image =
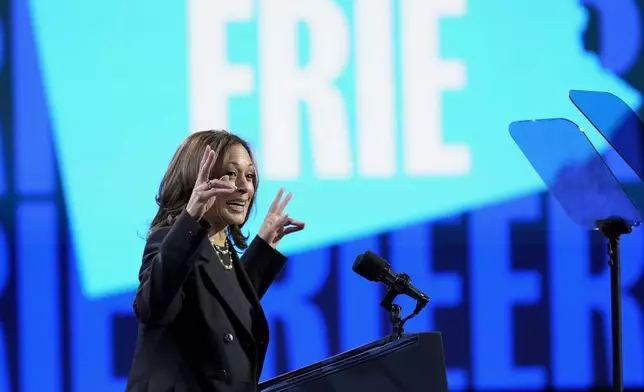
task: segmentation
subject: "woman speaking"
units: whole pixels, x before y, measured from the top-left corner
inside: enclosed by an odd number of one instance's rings
[[[137,392],[183,391],[187,392],[212,391],[223,392],[256,391],[269,341],[269,328],[260,300],[286,262],[286,258],[275,249],[283,236],[304,229],[304,223],[291,219],[284,211],[291,197],[290,193],[283,198],[283,189],[278,192],[256,237],[248,244],[241,230],[253,206],[259,182],[254,159],[248,144],[236,135],[225,131],[204,131],[190,135],[177,150],[161,182],[157,198],[158,210],[148,234],[139,275],[140,284],[133,305],[139,324],[138,341],[126,391]],[[240,259],[236,253],[245,250]]]

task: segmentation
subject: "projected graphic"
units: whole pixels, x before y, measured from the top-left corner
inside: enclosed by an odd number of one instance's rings
[[[0,84],[1,101],[0,254],[0,391],[108,392],[123,391],[137,335],[132,303],[145,232],[155,209],[153,198],[165,167],[180,140],[196,129],[227,127],[251,140],[257,150],[263,175],[257,219],[247,228],[253,234],[278,186],[284,185],[295,193],[290,214],[307,221],[307,231],[281,248],[292,256],[284,272],[262,302],[271,326],[271,342],[262,380],[377,339],[389,332],[386,316],[378,305],[384,290],[354,274],[350,267],[356,256],[369,248],[389,260],[395,270],[411,274],[415,285],[432,295],[432,305],[407,325],[407,332],[440,330],[443,334],[451,390],[587,389],[610,381],[609,281],[604,240],[573,225],[553,200],[540,193],[541,181],[507,133],[510,121],[564,116],[593,131],[566,97],[569,89],[607,90],[638,108],[641,96],[616,75],[639,87],[627,70],[641,58],[639,36],[640,22],[630,0],[588,0],[601,15],[601,57],[592,56],[593,19],[576,0],[508,1],[342,0],[192,0],[185,3],[117,0],[72,1],[62,5],[46,0],[15,0],[9,21],[0,2],[0,77],[11,68],[10,84]],[[644,230],[622,238],[625,385],[644,387]],[[401,298],[405,315],[413,304]],[[633,145],[633,153],[641,156],[643,146]]]
[[[84,292],[94,298],[135,288],[144,233],[155,210],[153,198],[161,176],[179,141],[194,129],[229,128],[251,140],[258,151],[264,181],[259,195],[258,216],[248,228],[253,234],[277,188],[283,184],[295,194],[290,214],[307,221],[307,231],[296,241],[284,241],[284,251],[291,253],[435,217],[541,189],[541,184],[504,132],[511,120],[535,116],[576,116],[565,95],[570,87],[612,91],[637,106],[640,96],[599,67],[598,60],[582,50],[579,37],[584,25],[584,13],[577,1],[496,1],[488,2],[404,0],[310,1],[189,1],[185,11],[176,4],[154,5],[154,19],[143,1],[124,14],[113,1],[108,8],[91,1],[63,9],[46,0],[34,0],[32,5],[45,82],[48,89],[62,176]],[[401,195],[417,201],[392,208],[380,208]],[[60,56],[61,46],[93,55]],[[554,13],[565,22],[543,29]],[[105,230],[92,230],[97,220]],[[186,12],[185,21],[174,16]],[[98,22],[89,16],[100,12]],[[75,28],[59,29],[61,23]]]

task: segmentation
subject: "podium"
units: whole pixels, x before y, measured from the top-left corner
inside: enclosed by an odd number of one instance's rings
[[[288,391],[293,392],[358,392],[362,391],[377,392],[448,392],[446,368],[441,334],[437,332],[424,332],[426,333],[403,334],[399,339],[384,338],[266,381],[259,385],[259,391],[266,392]]]

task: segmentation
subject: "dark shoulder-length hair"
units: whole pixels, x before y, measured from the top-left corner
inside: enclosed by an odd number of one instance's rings
[[[156,200],[159,209],[151,224],[148,235],[157,229],[163,227],[171,226],[186,207],[192,193],[200,167],[201,160],[207,146],[210,146],[217,155],[213,170],[210,174],[210,178],[219,178],[224,175],[223,170],[223,161],[228,151],[235,145],[240,145],[246,149],[256,167],[256,162],[248,142],[236,135],[224,130],[208,130],[194,133],[184,140],[175,153],[160,184]],[[251,200],[246,220],[240,225],[229,225],[228,233],[237,249],[242,250],[247,248],[248,237],[243,235],[241,230],[254,206],[255,198],[259,184],[259,178],[257,174],[253,179],[255,191]]]

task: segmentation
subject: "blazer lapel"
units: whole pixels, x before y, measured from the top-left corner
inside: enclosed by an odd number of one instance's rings
[[[235,271],[239,282],[243,291],[246,295],[250,302],[255,314],[255,322],[261,323],[260,328],[263,330],[268,330],[268,322],[264,313],[258,296],[243,266],[240,261],[238,256],[234,248],[230,245],[230,251],[233,257]]]
[[[213,284],[214,288],[237,319],[240,324],[246,329],[250,336],[252,336],[252,326],[243,321],[248,319],[238,313],[245,307],[238,305],[243,303],[244,299],[235,297],[232,285],[236,283],[231,279],[238,279],[238,275],[236,275],[236,270],[243,269],[234,254],[232,258],[234,265],[233,271],[225,270],[220,261],[214,249],[206,239],[200,255],[205,259],[205,263],[201,265],[207,276]],[[247,292],[241,279],[239,279],[242,290],[248,296]],[[254,309],[256,300],[248,298]]]

